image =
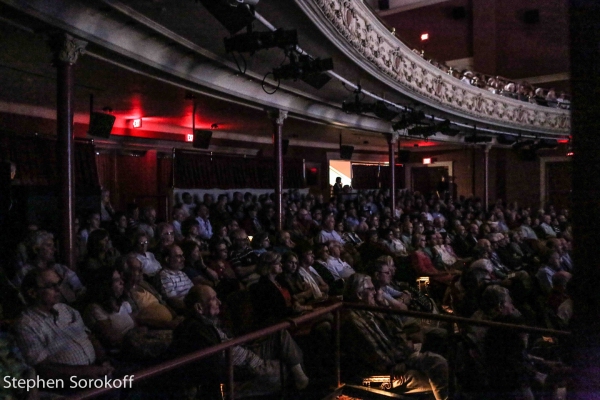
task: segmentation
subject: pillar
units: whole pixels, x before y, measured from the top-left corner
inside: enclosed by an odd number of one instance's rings
[[[489,152],[492,145],[485,145],[484,148],[484,187],[483,204],[484,210],[487,211],[489,202]]]
[[[598,268],[598,248],[600,248],[600,237],[597,230],[600,225],[600,158],[600,136],[596,133],[600,132],[600,103],[596,95],[600,90],[600,32],[600,3],[596,0],[569,0],[570,34],[570,51],[572,106],[571,117],[573,156],[572,214],[574,243],[573,250],[574,271],[572,281],[573,287],[574,315],[571,321],[573,352],[574,384],[570,391],[569,399],[600,399],[600,319],[597,314],[600,309],[600,268]]]
[[[398,140],[397,135],[392,134],[388,134],[387,138],[388,144],[389,156],[390,176],[390,180],[389,184],[390,188],[390,206],[392,218],[395,214],[396,200],[396,190],[395,167],[395,146]]]
[[[274,163],[275,168],[274,172],[275,176],[275,196],[277,223],[277,229],[280,230],[283,228],[283,206],[282,202],[283,184],[283,150],[282,145],[283,125],[284,121],[287,117],[287,111],[279,110],[270,110],[268,113],[269,117],[273,122],[273,127]]]
[[[84,53],[87,42],[77,39],[66,33],[59,33],[52,37],[50,44],[53,50],[54,64],[57,70],[57,146],[56,150],[57,158],[58,182],[59,228],[60,252],[63,262],[72,269],[76,269],[75,248],[75,241],[73,229],[75,212],[74,152],[73,110],[74,100],[73,90],[74,86],[74,66],[79,56]]]

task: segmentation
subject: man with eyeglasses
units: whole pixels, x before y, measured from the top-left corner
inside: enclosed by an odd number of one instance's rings
[[[256,271],[256,267],[258,260],[258,255],[253,250],[250,245],[250,241],[244,229],[238,229],[231,233],[232,241],[232,249],[229,256],[229,261],[239,281],[248,286],[249,286],[255,283],[261,278]]]
[[[143,274],[149,277],[155,276],[162,268],[160,262],[155,258],[154,254],[148,251],[149,242],[148,238],[144,232],[138,232],[134,238],[134,244],[133,248],[137,258],[142,264],[142,270]]]
[[[440,355],[430,352],[417,353],[395,330],[381,314],[364,310],[346,309],[342,317],[342,329],[344,333],[341,338],[342,353],[344,357],[341,364],[349,370],[349,375],[361,380],[372,375],[386,375],[391,377],[392,392],[399,393],[415,393],[432,391],[436,400],[443,400],[448,399],[448,368],[447,361]],[[370,277],[364,274],[356,273],[347,280],[344,292],[344,301],[372,306],[376,305],[375,296],[376,290]]]
[[[185,296],[193,286],[193,283],[186,274],[182,271],[185,264],[185,258],[182,249],[176,245],[172,245],[168,248],[164,249],[163,256],[165,264],[163,269],[159,272],[161,293],[167,298],[168,304],[176,310],[184,310],[185,306],[183,300]]]
[[[61,295],[59,289],[61,282],[59,276],[52,270],[31,270],[25,277],[21,287],[22,293],[28,303],[28,307],[21,316],[16,325],[17,342],[28,364],[34,367],[41,378],[69,380],[72,375],[81,378],[101,378],[111,374],[115,370],[108,362],[104,362],[104,352],[100,345],[91,337],[78,311],[60,302]]]

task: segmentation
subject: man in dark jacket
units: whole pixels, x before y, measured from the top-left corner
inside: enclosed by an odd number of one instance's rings
[[[302,353],[287,331],[282,331],[279,359],[274,359],[277,355],[277,335],[266,340],[258,351],[260,355],[242,346],[236,346],[232,348],[233,363],[240,375],[235,376],[250,376],[249,380],[236,384],[236,395],[262,395],[279,391],[281,383],[280,376],[280,362],[284,363],[291,374],[298,389],[304,389],[308,384],[308,380],[301,367]],[[188,316],[174,331],[172,351],[175,357],[207,348],[231,339],[221,328],[219,318],[221,303],[212,287],[197,284],[186,294],[185,301]],[[196,362],[182,372],[188,381],[197,382],[203,387],[202,398],[213,399],[220,395],[219,383],[226,381],[226,361],[224,352]]]

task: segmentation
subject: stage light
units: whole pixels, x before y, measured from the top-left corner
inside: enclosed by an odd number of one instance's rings
[[[277,47],[282,48],[293,47],[297,45],[298,43],[296,30],[285,30],[280,28],[275,31],[259,32],[250,32],[241,34],[228,38],[224,38],[225,49],[228,53],[236,51],[241,53],[246,52],[253,53],[259,50]]]
[[[298,79],[305,80],[316,77],[326,71],[333,70],[333,62],[331,58],[323,59],[313,59],[306,55],[301,55],[296,58],[296,55],[292,53],[290,56],[290,63],[277,68],[274,68],[273,73],[275,80]]]
[[[464,141],[466,143],[489,143],[491,142],[493,138],[489,136],[470,135],[472,136],[465,136]]]
[[[414,125],[418,125],[423,126],[422,120],[426,118],[423,111],[417,110],[419,111],[411,111],[403,114],[400,120],[392,124],[392,129],[396,131],[402,130]]]
[[[432,163],[432,162],[431,158],[423,158],[422,162],[424,165],[428,165]]]
[[[399,113],[398,109],[394,107],[389,105],[383,101],[377,101],[374,106],[372,112],[378,117],[384,120],[390,121],[396,117]]]
[[[498,144],[507,145],[513,145],[517,142],[517,138],[515,136],[509,135],[501,134],[496,137]]]
[[[255,19],[254,5],[259,1],[245,1],[241,2],[236,0],[195,0],[202,3],[207,10],[232,34],[239,32],[243,28],[250,26]]]
[[[425,41],[429,40],[429,34],[427,33],[422,33],[420,37],[421,41]]]

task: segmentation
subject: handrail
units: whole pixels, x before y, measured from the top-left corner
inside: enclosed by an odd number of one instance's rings
[[[414,311],[384,308],[356,303],[345,303],[344,308],[377,312],[415,317],[423,319],[457,323],[465,323],[470,325],[501,328],[512,329],[527,332],[551,335],[554,336],[567,336],[571,335],[571,331],[564,331],[521,325],[504,323],[482,320],[476,320],[468,318],[439,314],[433,314]]]
[[[570,336],[571,332],[489,321],[475,320],[467,318],[413,311],[384,308],[356,303],[345,303],[339,302],[331,305],[319,308],[311,312],[295,318],[291,318],[276,324],[241,336],[205,349],[194,352],[178,358],[142,370],[135,374],[135,381],[137,382],[151,378],[209,356],[278,332],[290,328],[294,328],[304,323],[309,322],[331,312],[335,312],[334,317],[336,378],[337,386],[341,385],[340,374],[340,355],[339,351],[340,335],[340,318],[338,314],[341,308],[378,312],[408,316],[431,320],[456,323],[466,323],[471,325],[504,328],[556,336]],[[85,391],[69,396],[66,400],[79,400],[90,399],[113,390],[112,388],[104,387]],[[233,370],[229,364],[228,372],[230,387],[233,377]],[[228,354],[228,361],[231,365],[231,358]]]
[[[168,361],[155,366],[144,369],[135,374],[135,382],[148,379],[177,368],[228,349],[286,329],[295,327],[337,310],[342,307],[343,303],[339,302],[325,307],[319,308],[307,314],[294,318],[289,319],[271,326],[252,332],[208,348],[191,353],[173,360]],[[78,400],[89,399],[108,392],[115,389],[104,387],[86,391],[67,397],[68,400]]]

